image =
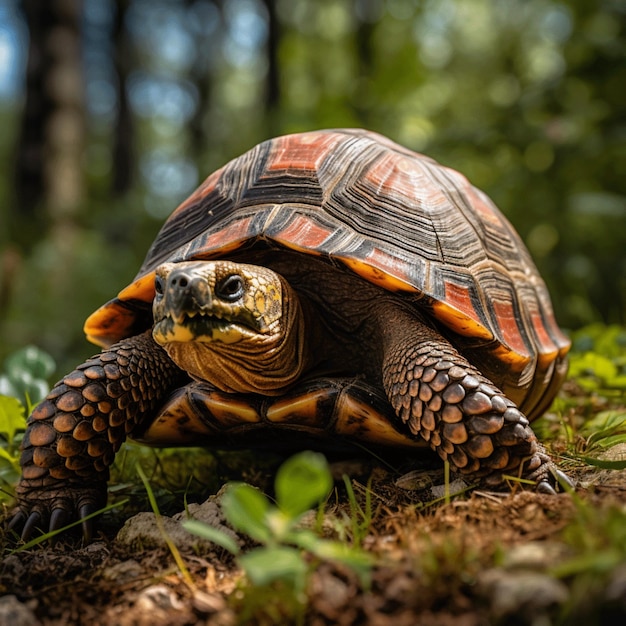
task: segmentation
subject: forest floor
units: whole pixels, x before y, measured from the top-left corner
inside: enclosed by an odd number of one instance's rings
[[[163,516],[159,527],[146,499],[135,496],[144,487],[121,485],[113,497],[131,494],[130,504],[104,514],[94,541],[83,547],[79,537],[62,538],[52,547],[45,543],[24,551],[6,547],[0,566],[0,624],[23,625],[116,625],[123,626],[273,624],[483,625],[492,624],[626,624],[626,470],[609,470],[566,459],[559,464],[577,483],[576,492],[549,496],[519,489],[497,493],[473,488],[447,500],[431,486],[444,484],[444,471],[426,455],[418,465],[395,455],[392,465],[375,458],[334,460],[330,464],[336,486],[325,508],[321,534],[355,544],[374,559],[367,581],[350,565],[300,552],[308,567],[304,594],[280,580],[263,585],[251,585],[237,559],[224,549],[175,528],[177,523]],[[276,466],[275,458],[253,470],[250,456],[230,453],[219,458],[219,478],[245,480],[270,494]],[[220,494],[208,498],[218,526],[228,526],[220,515]],[[159,501],[160,512],[183,511],[186,503]],[[609,448],[609,459],[626,459],[626,443]],[[255,542],[228,530],[245,552]],[[346,474],[351,476],[352,500],[340,478]],[[127,522],[130,508],[146,511]],[[551,445],[556,458],[560,457],[559,439]],[[163,528],[177,548],[168,547]],[[569,395],[581,392],[570,386]],[[216,457],[207,455],[209,467]]]

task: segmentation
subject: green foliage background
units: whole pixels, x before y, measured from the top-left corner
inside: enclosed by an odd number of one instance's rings
[[[128,85],[133,117],[134,184],[122,198],[111,195],[113,115],[88,108],[83,165],[86,192],[80,208],[67,219],[46,219],[44,206],[35,221],[24,220],[16,203],[11,170],[23,102],[18,98],[0,103],[0,243],[4,267],[0,279],[9,297],[0,310],[0,359],[23,344],[35,343],[54,355],[62,371],[93,351],[81,336],[83,318],[131,280],[164,217],[211,171],[263,139],[278,134],[324,127],[361,126],[376,130],[465,173],[473,183],[487,191],[513,222],[528,245],[551,290],[558,319],[570,330],[594,321],[624,324],[626,307],[626,63],[626,5],[618,0],[285,0],[231,0],[224,2],[169,0],[130,0],[127,4],[128,65],[135,82]],[[150,101],[131,96],[138,79],[179,87],[154,91]],[[276,13],[276,65],[270,66],[268,29],[270,9]],[[180,41],[179,55],[167,53],[167,45]],[[175,93],[192,94],[176,105]],[[190,101],[194,115],[183,114]],[[158,105],[170,99],[173,109]]]

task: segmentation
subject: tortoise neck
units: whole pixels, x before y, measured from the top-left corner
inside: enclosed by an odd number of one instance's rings
[[[258,393],[269,396],[280,395],[290,386],[299,380],[303,372],[311,366],[312,360],[309,354],[307,321],[298,297],[286,280],[281,277],[282,316],[272,324],[271,332],[258,334],[233,343],[215,342],[171,342],[164,346],[171,358],[194,378],[207,381],[222,391],[230,393]]]

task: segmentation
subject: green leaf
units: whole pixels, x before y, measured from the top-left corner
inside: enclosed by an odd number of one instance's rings
[[[268,525],[267,515],[270,508],[270,504],[266,496],[256,488],[243,483],[232,483],[224,494],[221,505],[225,515],[230,524],[238,530],[245,533],[257,541],[265,543],[272,539],[272,535]]]
[[[32,379],[37,379],[44,380],[53,374],[56,366],[54,361],[50,355],[35,346],[28,346],[9,356],[5,362],[5,369],[7,373],[11,378],[20,373],[28,373]]]
[[[583,455],[579,455],[575,457],[583,461],[592,466],[597,467],[604,469],[615,470],[621,470],[626,469],[626,460],[611,460],[601,459],[594,457]]]
[[[368,584],[370,571],[374,563],[374,556],[361,549],[352,547],[348,544],[336,541],[324,540],[319,540],[308,549],[320,559],[336,561],[347,566],[358,574],[363,584]]]
[[[590,433],[586,440],[587,447],[587,451],[591,452],[598,449],[606,449],[618,444],[626,442],[626,413],[619,411],[603,411],[597,415],[591,420],[585,424],[583,432]]]
[[[594,377],[603,382],[609,381],[615,378],[618,374],[616,366],[612,360],[600,354],[592,352],[588,352],[581,355],[573,355],[570,364],[570,376],[577,379],[579,383],[587,387],[589,384],[585,385],[585,383],[591,383],[594,381],[589,381],[589,377]]]
[[[19,459],[19,455],[14,456],[9,453],[4,447],[0,447],[0,460],[7,461],[12,470],[17,471],[19,474],[20,468]]]
[[[26,426],[25,415],[25,411],[23,405],[16,398],[2,395],[0,395],[0,432],[6,435],[10,446],[12,445],[16,432],[20,430],[24,430]]]
[[[626,392],[626,375],[617,375],[609,381],[610,387],[614,389],[625,390]]]
[[[298,589],[303,589],[308,569],[307,564],[299,550],[291,547],[282,546],[271,548],[257,548],[240,557],[239,563],[252,583],[256,585],[267,585],[277,580],[284,580]]]
[[[14,397],[22,399],[27,404],[29,411],[34,403],[35,405],[44,398],[49,390],[49,386],[46,381],[42,380],[34,379],[30,373],[21,370],[14,373],[13,377],[3,376],[0,377],[0,394]]]
[[[551,569],[551,574],[558,578],[570,577],[582,573],[594,573],[601,574],[612,570],[623,562],[623,555],[618,550],[606,549],[594,553],[578,555]]]
[[[626,412],[622,411],[617,411],[609,410],[600,412],[597,414],[590,420],[585,423],[585,430],[593,433],[598,430],[611,429],[618,427],[626,427]]]
[[[279,469],[276,478],[275,487],[277,502],[280,509],[283,513],[293,518],[299,516],[321,501],[326,498],[332,487],[333,483],[326,459],[322,454],[306,451],[289,458]]]
[[[15,385],[11,381],[6,375],[0,375],[0,395],[3,395],[13,397],[17,397],[21,395],[21,391],[15,387]]]
[[[5,374],[0,377],[0,393],[17,397],[23,397],[30,411],[31,403],[36,404],[45,397],[49,390],[47,379],[55,370],[54,360],[48,354],[33,346],[29,346],[14,353],[7,358],[4,365]]]
[[[240,551],[239,547],[235,540],[229,535],[222,531],[198,520],[190,519],[183,522],[182,525],[187,531],[211,542],[227,550],[232,554],[237,555]]]

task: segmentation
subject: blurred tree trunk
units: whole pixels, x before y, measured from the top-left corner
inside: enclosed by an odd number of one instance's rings
[[[16,205],[14,212],[12,239],[26,246],[42,236],[50,222],[63,222],[73,217],[84,197],[84,182],[82,172],[82,161],[85,135],[80,23],[82,0],[23,0],[23,9],[30,35],[26,79],[26,96],[16,156]]]
[[[371,118],[371,103],[370,92],[373,80],[373,63],[374,59],[373,44],[373,36],[375,24],[381,11],[380,0],[356,0],[355,11],[356,26],[355,33],[359,80],[355,92],[354,109],[361,125],[366,128],[370,126]]]
[[[200,179],[204,178],[205,172],[204,161],[208,151],[210,155],[210,147],[211,135],[210,120],[211,100],[213,91],[214,67],[210,52],[206,55],[204,50],[198,50],[195,64],[191,70],[192,74],[191,79],[197,89],[198,101],[196,109],[189,123],[190,139],[190,146],[194,162],[198,166]],[[219,45],[215,40],[221,38],[221,30],[219,27],[213,39],[209,42],[202,31],[195,33],[195,46],[209,46],[210,51],[218,51]],[[213,3],[219,12],[221,21],[223,19],[221,1],[215,0]],[[197,0],[186,0],[187,7],[191,7]]]
[[[281,96],[279,50],[281,34],[281,26],[276,7],[276,0],[263,0],[268,16],[268,28],[267,55],[268,65],[265,96],[265,105],[269,127],[269,135],[273,136],[278,134],[283,131],[280,126],[279,111]]]
[[[45,79],[54,64],[46,50],[47,31],[54,18],[52,3],[45,3],[34,0],[22,0],[23,10],[29,31],[29,47],[25,81],[26,94],[15,163],[16,191],[17,205],[22,214],[32,219],[36,209],[42,202],[45,188],[44,175],[44,139],[47,117],[52,107],[51,96],[46,88]]]
[[[199,67],[194,73],[193,80],[197,89],[198,99],[198,104],[196,110],[189,123],[190,139],[190,145],[194,162],[200,169],[199,175],[201,179],[205,176],[203,160],[210,145],[211,138],[211,134],[209,126],[210,115],[209,115],[212,92],[212,86],[213,78],[211,69],[204,67],[201,72]]]
[[[124,26],[126,14],[129,4],[129,0],[115,0],[116,14],[113,29],[114,64],[117,80],[117,95],[118,103],[117,122],[115,126],[112,151],[113,161],[112,191],[114,196],[121,196],[131,189],[134,177],[134,128],[132,114],[130,109],[126,87],[131,63],[131,46],[128,34]]]
[[[23,0],[23,10],[30,36],[27,62],[25,103],[15,156],[15,204],[11,207],[9,233],[13,246],[0,261],[0,270],[3,274],[0,306],[8,311],[19,281],[31,281],[35,278],[42,279],[34,303],[42,307],[52,293],[58,306],[73,306],[76,301],[75,269],[81,231],[78,215],[83,205],[85,193],[85,178],[83,172],[83,159],[86,136],[82,63],[82,0]]]

